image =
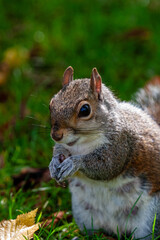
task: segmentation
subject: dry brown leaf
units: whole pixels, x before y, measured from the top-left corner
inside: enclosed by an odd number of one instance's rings
[[[55,224],[61,220],[62,220],[65,214],[65,211],[60,211],[55,213],[54,214],[54,218],[55,216],[54,223]]]
[[[123,38],[128,40],[131,39],[148,40],[150,38],[151,34],[151,33],[148,29],[142,28],[135,28],[133,29],[132,29],[127,32],[123,35]]]
[[[4,220],[0,222],[0,240],[21,240],[28,239],[32,239],[33,237],[34,232],[38,230],[39,228],[39,223],[35,224],[35,217],[38,209],[36,209],[28,213],[19,215],[17,217],[15,220]]]
[[[66,211],[58,211],[60,212],[56,212],[53,214],[55,218],[53,224],[54,225],[64,218],[65,212]],[[47,220],[43,222],[43,223],[45,227],[50,225],[52,223],[53,219],[52,220],[53,217],[47,219],[45,219]]]
[[[48,218],[42,223],[44,227],[46,227],[50,225],[52,223],[53,219],[53,215],[54,215],[54,220],[53,224],[54,226],[60,221],[65,219],[66,220],[68,221],[66,222],[71,222],[72,220],[72,215],[70,214],[66,214],[66,212],[64,211],[58,211],[60,212],[56,212],[50,217]]]

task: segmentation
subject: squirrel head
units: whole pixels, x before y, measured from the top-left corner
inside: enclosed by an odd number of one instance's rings
[[[65,71],[63,77],[63,86],[61,90],[52,98],[50,102],[51,124],[51,137],[57,142],[71,146],[80,139],[84,142],[88,140],[88,136],[96,134],[102,124],[102,115],[106,114],[108,110],[118,103],[110,91],[102,83],[101,77],[98,72],[96,68],[93,68],[90,79],[85,78],[83,79],[78,79],[73,81],[73,67],[68,67]]]

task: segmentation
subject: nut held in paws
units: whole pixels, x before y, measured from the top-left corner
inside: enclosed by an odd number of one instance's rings
[[[60,154],[59,159],[60,163],[61,163],[65,160],[65,156],[62,154]]]

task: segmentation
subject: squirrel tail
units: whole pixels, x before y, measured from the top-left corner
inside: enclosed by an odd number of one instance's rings
[[[160,125],[160,77],[158,76],[154,76],[144,87],[144,88],[137,90],[139,91],[135,94],[136,104],[146,112]]]

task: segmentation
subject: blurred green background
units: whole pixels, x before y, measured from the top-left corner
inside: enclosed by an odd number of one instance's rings
[[[148,80],[156,75],[160,75],[160,0],[85,0],[56,0],[0,0],[0,7],[0,131],[0,165],[1,169],[0,196],[0,220],[17,216],[16,210],[28,211],[37,206],[41,209],[47,201],[43,214],[47,217],[50,213],[60,209],[71,210],[69,190],[57,188],[54,181],[40,181],[36,184],[31,182],[26,191],[23,186],[27,180],[26,174],[21,185],[21,191],[17,194],[18,189],[14,179],[21,174],[24,167],[41,168],[48,167],[52,154],[52,142],[49,135],[49,111],[48,107],[50,99],[61,87],[61,81],[64,70],[70,65],[75,69],[75,78],[90,77],[92,68],[96,66],[104,82],[113,90],[115,94],[123,100],[129,100],[132,94]]]

